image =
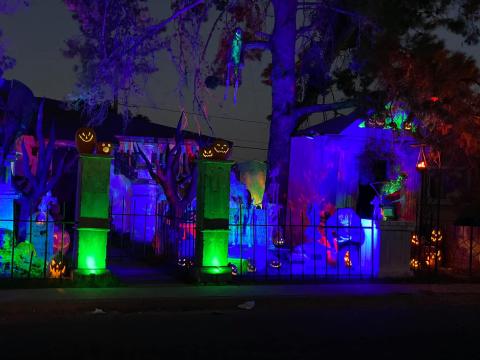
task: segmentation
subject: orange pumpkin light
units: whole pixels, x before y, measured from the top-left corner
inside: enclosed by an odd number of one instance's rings
[[[65,274],[66,268],[65,264],[61,261],[57,261],[54,259],[51,260],[49,267],[50,273],[50,277],[53,278],[60,278]]]
[[[76,133],[75,137],[75,141],[77,149],[81,154],[91,154],[94,152],[96,145],[96,135],[93,129],[84,127],[85,128],[79,128]]]
[[[208,148],[204,148],[201,152],[201,157],[204,159],[213,159],[214,155],[213,149],[209,147]]]
[[[113,148],[112,143],[108,142],[105,142],[101,141],[103,142],[98,142],[97,145],[96,154],[99,155],[111,155],[112,153]]]
[[[226,160],[230,152],[230,146],[228,142],[224,140],[220,139],[216,140],[212,147],[214,152],[214,155],[215,159],[220,160]]]

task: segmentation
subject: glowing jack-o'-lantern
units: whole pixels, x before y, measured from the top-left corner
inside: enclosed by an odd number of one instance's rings
[[[54,259],[52,259],[49,266],[50,276],[50,277],[55,278],[60,278],[65,274],[66,268],[65,264],[61,261],[57,261]]]
[[[376,127],[380,128],[384,128],[385,126],[385,119],[384,117],[379,115],[375,115],[374,118],[375,123]]]
[[[218,160],[226,160],[230,152],[230,146],[228,142],[224,140],[218,139],[220,140],[216,140],[212,147],[214,154],[214,158]]]
[[[94,152],[96,145],[96,135],[93,129],[89,128],[79,128],[76,133],[75,137],[75,141],[77,149],[81,154],[91,154]]]
[[[103,142],[103,141],[97,143],[97,149],[96,151],[97,155],[111,155],[112,151],[113,148],[111,143],[109,142]]]
[[[346,251],[345,255],[344,256],[344,263],[346,267],[352,267],[353,265],[353,264],[351,260],[350,251]]]
[[[206,159],[213,159],[214,155],[213,149],[209,147],[202,149],[201,154],[201,158]]]

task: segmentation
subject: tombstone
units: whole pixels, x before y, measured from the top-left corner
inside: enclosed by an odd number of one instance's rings
[[[54,219],[46,212],[40,211],[33,214],[27,227],[27,234],[26,241],[31,243],[34,247],[38,258],[44,260],[48,264],[52,258],[54,253]]]

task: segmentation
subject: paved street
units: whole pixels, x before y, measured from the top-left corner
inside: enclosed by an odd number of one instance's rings
[[[61,357],[71,359],[201,359],[317,359],[334,356],[338,358],[390,358],[456,359],[465,357],[478,358],[478,339],[480,332],[480,287],[476,285],[404,285],[342,284],[344,285],[189,287],[181,286],[153,288],[12,290],[0,291],[0,341],[2,345],[2,359]],[[251,310],[241,310],[236,306],[246,300],[255,300],[255,307]]]

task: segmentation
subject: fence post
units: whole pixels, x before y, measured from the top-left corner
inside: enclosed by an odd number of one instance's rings
[[[109,274],[106,265],[107,235],[110,228],[109,209],[110,199],[109,195],[110,185],[110,169],[112,157],[107,155],[81,154],[78,163],[76,214],[78,241],[77,268],[74,274],[77,276],[92,275],[102,275]]]
[[[222,161],[206,160],[199,160],[198,165],[198,172],[196,222],[197,233],[195,250],[196,258],[194,273],[195,278],[200,281],[216,280],[220,278],[229,279],[231,276],[231,270],[228,264],[229,209],[230,189],[230,172],[233,161],[221,160]]]
[[[473,270],[473,223],[470,227],[470,233],[469,252],[469,276],[472,276]]]

